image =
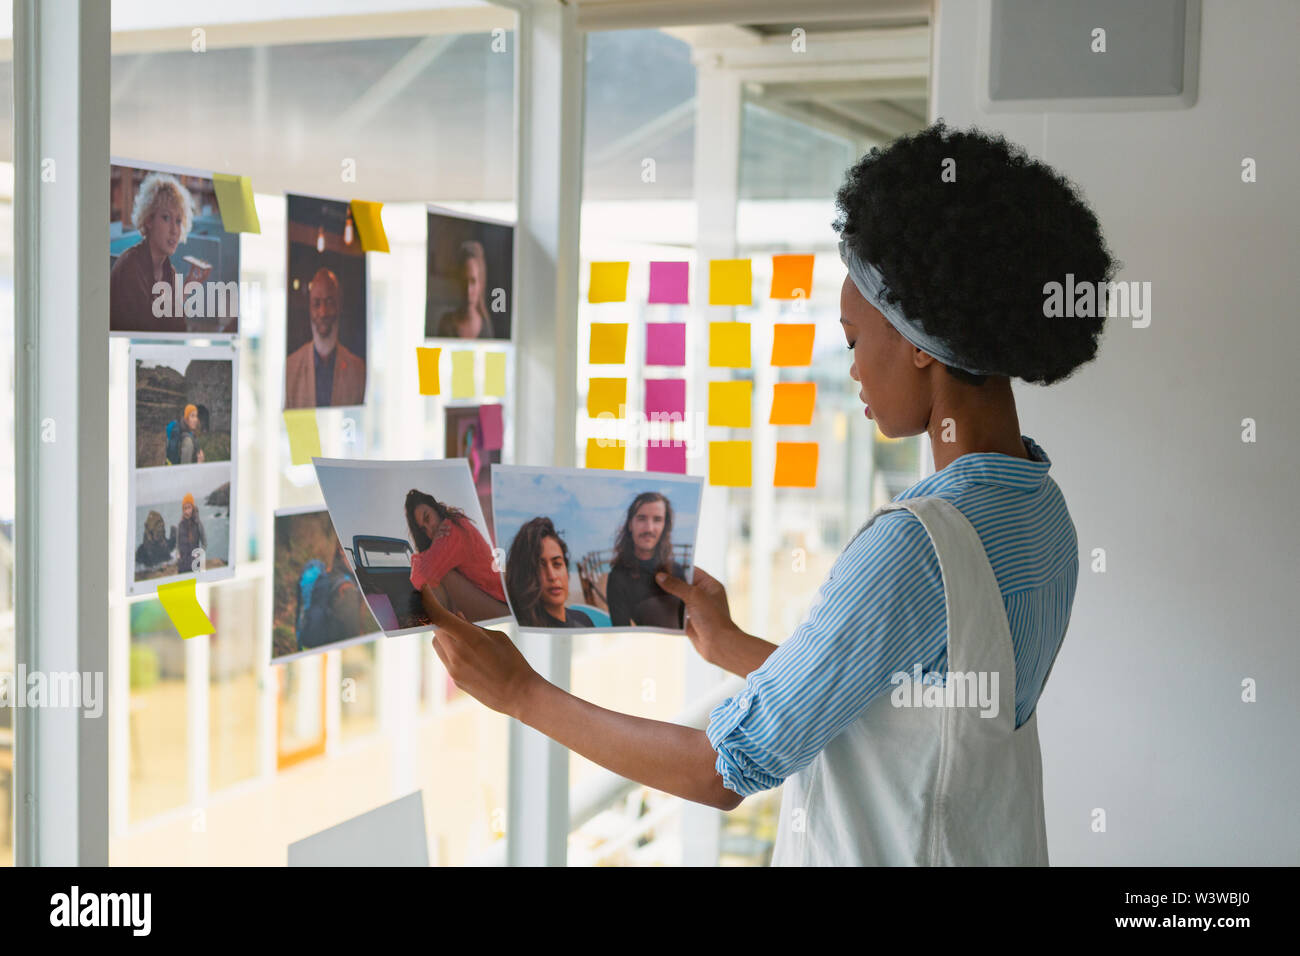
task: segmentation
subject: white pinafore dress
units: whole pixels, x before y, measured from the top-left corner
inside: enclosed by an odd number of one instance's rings
[[[832,740],[806,769],[786,779],[772,865],[1048,865],[1037,715],[1015,728],[1015,663],[1008,621],[998,583],[976,530],[956,507],[939,497],[917,497],[894,502],[877,510],[858,532],[859,536],[881,513],[908,509],[924,524],[938,555],[946,598],[948,673],[998,673],[996,716],[982,716],[980,707],[895,706],[894,686],[879,695],[858,719]],[[923,699],[909,674],[906,701]]]

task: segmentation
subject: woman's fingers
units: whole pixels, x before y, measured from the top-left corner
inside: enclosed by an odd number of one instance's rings
[[[432,642],[435,652],[438,656],[444,667],[450,672],[450,667],[447,655],[442,646],[439,639],[440,633],[435,631]]]
[[[704,584],[715,584],[719,583],[715,578],[698,566],[695,566],[693,570],[693,584],[697,585]]]
[[[449,631],[463,637],[472,638],[479,629],[461,616],[452,613],[439,602],[433,589],[428,583],[420,590],[423,607],[432,624],[441,629]]]

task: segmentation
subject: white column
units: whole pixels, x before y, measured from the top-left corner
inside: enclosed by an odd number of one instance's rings
[[[728,319],[727,311],[708,305],[708,264],[711,259],[734,257],[735,247],[742,91],[737,75],[706,62],[697,62],[694,173],[694,190],[697,213],[696,265],[693,299],[698,320],[692,323],[691,354],[702,357],[707,353],[708,322]],[[730,495],[726,489],[705,485],[697,564],[725,577]],[[715,866],[718,860],[721,814],[710,807],[691,803],[683,807],[682,824],[683,864],[689,866]],[[692,652],[686,658],[685,696],[688,704],[704,696],[725,674]],[[696,363],[691,385],[694,413],[703,417],[707,409],[707,383],[712,373],[704,357]],[[701,449],[700,467],[707,473],[707,447]],[[709,430],[703,427],[697,431],[707,441]]]
[[[576,364],[579,215],[580,211],[585,42],[577,28],[574,4],[508,4],[519,8],[516,101],[518,227],[516,235],[515,329],[516,382],[509,403],[516,420],[514,461],[525,464],[573,467],[576,436]],[[565,865],[567,855],[569,751],[516,721],[510,722],[507,853],[509,865]],[[569,687],[571,642],[565,635],[517,635],[518,645],[536,671],[559,687]]]
[[[93,0],[19,0],[14,4],[15,276],[16,332],[16,663],[27,670],[106,673],[108,661],[108,514],[105,506],[108,414],[108,318],[109,4]],[[79,709],[16,709],[16,861],[23,865],[108,865],[108,718],[84,719]]]
[[[209,794],[210,706],[210,662],[211,636],[202,636],[185,640],[187,723],[187,759],[189,786],[189,800],[192,808],[206,808]],[[198,600],[203,608],[212,609],[212,589],[210,585],[197,585]]]

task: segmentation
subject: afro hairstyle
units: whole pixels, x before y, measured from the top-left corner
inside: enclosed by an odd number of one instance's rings
[[[1045,317],[1045,283],[1064,283],[1069,272],[1077,285],[1110,281],[1119,266],[1107,248],[1095,216],[1074,184],[1000,135],[948,129],[941,118],[927,128],[872,150],[850,168],[835,200],[839,214],[833,225],[856,254],[880,270],[886,285],[885,297],[976,367],[1033,383],[1050,384],[1064,379],[1095,356],[1106,317]],[[979,385],[986,378],[945,366],[957,379]]]

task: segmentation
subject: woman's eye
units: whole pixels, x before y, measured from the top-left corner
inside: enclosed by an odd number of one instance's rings
[[[856,342],[850,342],[847,346],[848,350],[852,350],[855,348]]]

